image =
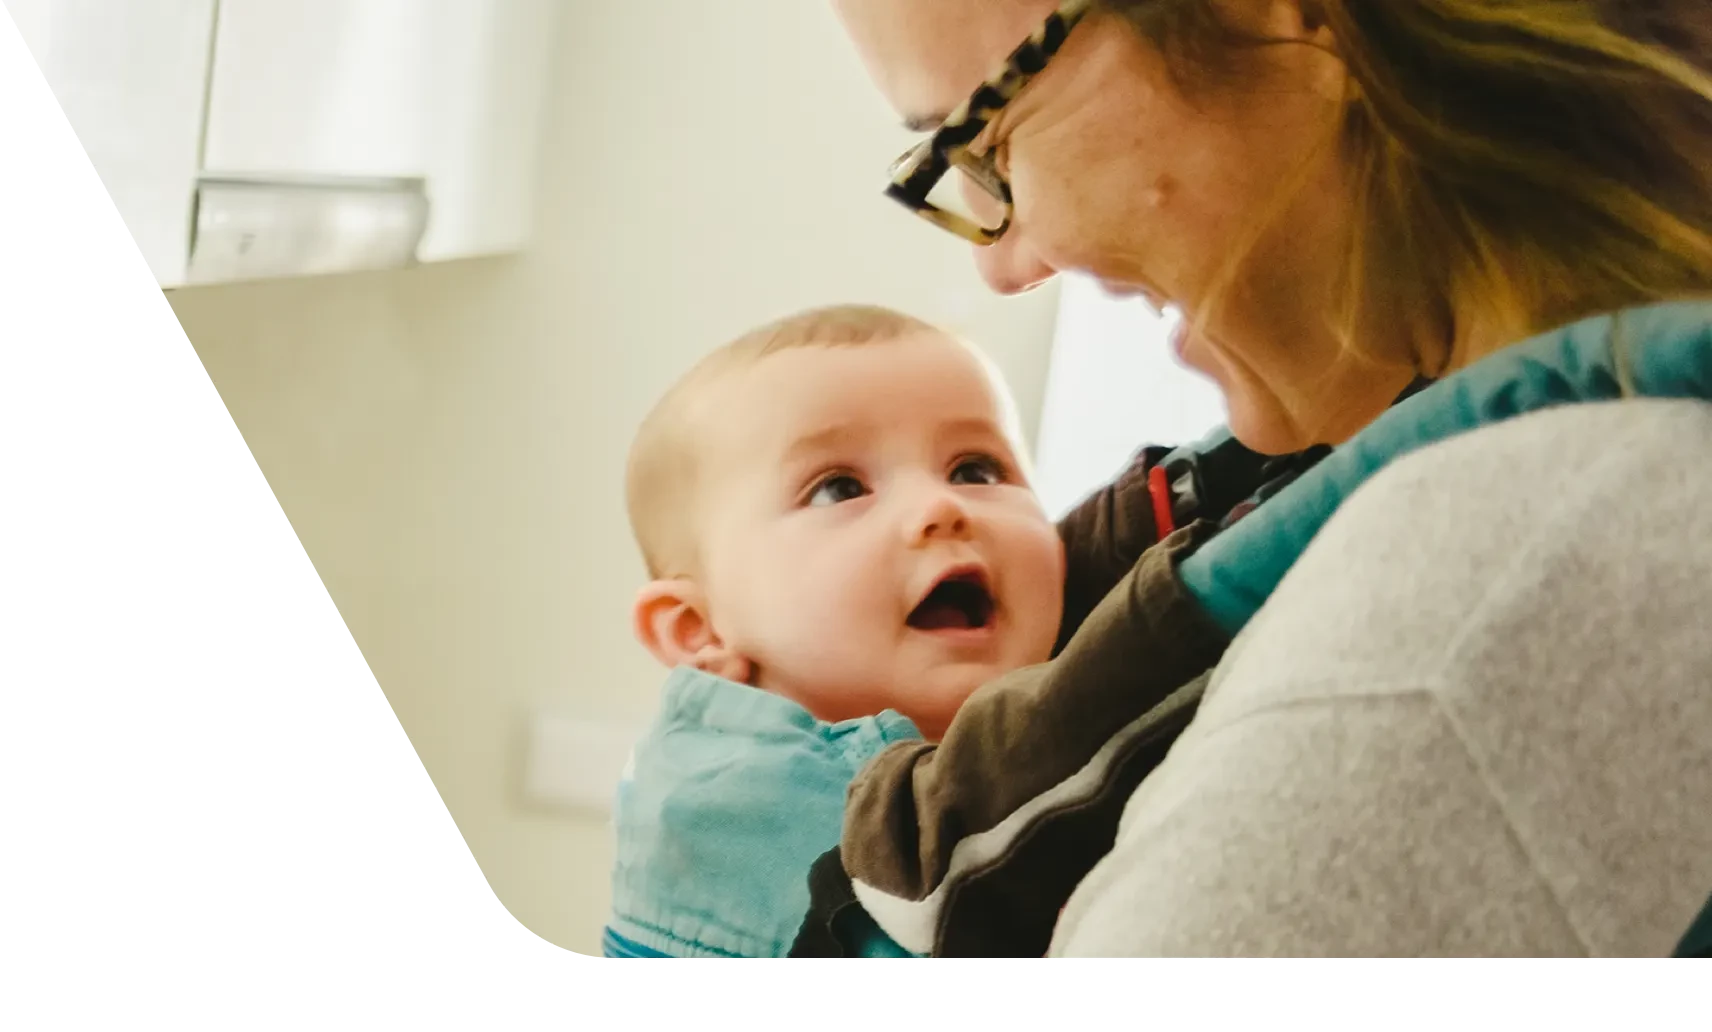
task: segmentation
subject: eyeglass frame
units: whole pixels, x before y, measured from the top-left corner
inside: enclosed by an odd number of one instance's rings
[[[1010,183],[997,167],[994,148],[975,155],[970,148],[995,117],[1056,55],[1073,29],[1087,15],[1096,0],[1067,0],[1009,55],[1001,69],[981,85],[925,140],[911,147],[892,163],[885,194],[922,218],[971,243],[984,247],[996,243],[1010,227],[1013,205]],[[988,229],[960,214],[942,209],[928,200],[929,194],[953,168],[963,172],[977,187],[1003,206],[1003,219],[996,228]]]

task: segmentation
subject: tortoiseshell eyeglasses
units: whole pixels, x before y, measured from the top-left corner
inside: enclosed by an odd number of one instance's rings
[[[1094,0],[1068,0],[1007,58],[1004,67],[975,91],[928,139],[908,150],[892,164],[886,194],[921,217],[967,241],[984,246],[997,242],[1009,226],[1013,209],[1010,185],[996,164],[992,147],[975,154],[970,148],[995,117],[1048,63],[1092,6]],[[962,175],[947,176],[954,169]]]

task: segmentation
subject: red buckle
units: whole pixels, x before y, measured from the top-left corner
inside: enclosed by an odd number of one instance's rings
[[[1163,464],[1156,464],[1148,470],[1148,488],[1152,504],[1158,539],[1163,539],[1175,530],[1171,490]]]

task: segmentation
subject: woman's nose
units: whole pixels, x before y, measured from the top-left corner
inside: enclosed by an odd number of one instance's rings
[[[992,245],[974,247],[974,258],[978,271],[993,291],[1002,295],[1013,295],[1032,289],[1054,276],[1057,271],[1041,259],[1017,227],[1013,226]]]

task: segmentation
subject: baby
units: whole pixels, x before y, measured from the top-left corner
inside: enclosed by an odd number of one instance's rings
[[[1065,578],[1064,545],[1030,488],[1013,405],[993,368],[972,347],[916,319],[876,307],[842,306],[806,311],[753,332],[711,354],[670,390],[643,423],[631,452],[627,488],[630,520],[651,577],[634,604],[634,628],[642,644],[670,669],[660,716],[636,748],[615,805],[614,911],[602,943],[608,956],[784,956],[808,908],[808,867],[839,841],[846,787],[868,759],[895,742],[940,736],[968,695],[998,675],[1048,659],[1059,631]]]

